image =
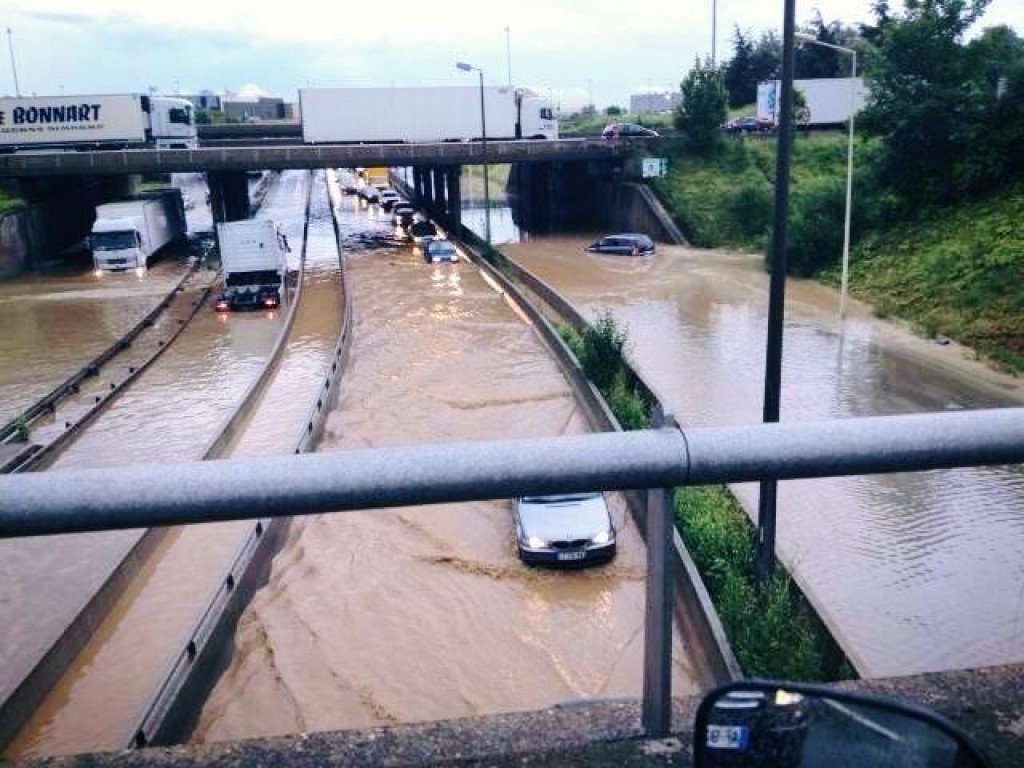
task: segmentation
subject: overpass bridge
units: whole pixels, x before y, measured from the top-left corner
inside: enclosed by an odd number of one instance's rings
[[[620,166],[628,153],[645,144],[623,144],[600,139],[586,138],[537,141],[505,140],[482,142],[449,142],[422,144],[310,144],[222,146],[193,149],[162,149],[55,152],[42,154],[26,153],[0,156],[0,177],[28,178],[206,172],[211,192],[211,206],[216,222],[243,219],[250,215],[245,171],[385,166],[390,167],[413,167],[417,194],[440,216],[452,222],[459,221],[459,179],[461,166],[499,163],[544,164],[600,162],[610,168]]]

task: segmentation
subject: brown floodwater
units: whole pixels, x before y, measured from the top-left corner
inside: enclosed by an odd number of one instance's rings
[[[985,467],[915,473],[781,482],[778,488],[778,545],[782,557],[864,676],[876,677],[1024,661],[1024,470],[1020,467]],[[581,249],[593,236],[536,238],[501,248],[554,287],[588,315],[608,308],[628,330],[630,359],[685,425],[730,425],[760,422],[762,410],[768,279],[759,256],[664,246],[652,257],[634,259],[586,254]],[[850,303],[844,334],[838,334],[837,292],[810,281],[788,281],[780,418],[791,421],[1018,405],[1024,401],[1024,384],[979,365],[965,349],[916,338],[900,326],[878,320],[859,302]],[[756,514],[757,484],[733,487],[746,509]]]
[[[174,529],[123,594],[96,633],[9,748],[8,757],[117,749],[126,741],[134,721],[239,544],[245,524],[215,524]],[[278,313],[238,313],[220,316],[207,304],[168,351],[58,458],[53,466],[63,469],[199,459],[265,362],[282,324]],[[68,623],[142,532],[119,532],[22,539],[0,543],[3,598],[0,602],[0,625],[4,626],[4,685],[14,685]],[[277,380],[266,393],[247,431],[235,448],[235,453],[291,452],[316,388],[319,373],[314,365],[316,322],[303,321],[300,313],[294,327],[306,331],[294,364],[286,354],[281,369],[300,367],[304,373],[282,377],[288,391],[280,391]],[[284,174],[270,191],[259,214],[277,221],[292,244],[294,260],[300,255],[308,174],[297,172]],[[327,256],[316,257],[308,282],[336,295],[337,251],[333,281],[325,268]],[[326,338],[318,346],[332,348],[338,325],[314,298],[311,314],[325,314]],[[294,403],[308,401],[298,416]],[[333,241],[327,204],[326,227]]]
[[[206,704],[192,740],[206,742],[254,736],[420,721],[546,707],[566,700],[640,695],[641,687],[645,550],[620,498],[610,498],[619,532],[619,553],[609,566],[566,572],[525,567],[517,559],[509,500],[310,516],[294,519],[267,586],[259,591],[241,619],[230,664]],[[409,244],[397,242],[386,217],[348,197],[341,204],[341,230],[355,312],[353,345],[337,408],[329,414],[322,452],[399,444],[576,433],[587,429],[563,376],[535,334],[470,263],[427,265]],[[678,694],[694,693],[698,676],[677,639],[674,650],[673,685]]]

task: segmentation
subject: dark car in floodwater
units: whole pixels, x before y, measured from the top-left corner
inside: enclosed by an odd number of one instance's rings
[[[603,237],[587,246],[585,250],[589,252],[628,255],[636,255],[653,254],[655,250],[655,244],[648,235],[635,233],[623,233]]]

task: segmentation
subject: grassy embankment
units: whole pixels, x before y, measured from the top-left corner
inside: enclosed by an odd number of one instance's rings
[[[784,568],[778,566],[766,584],[756,584],[753,578],[755,535],[749,519],[730,492],[724,487],[674,488],[673,499],[676,525],[701,573],[740,664],[746,675],[788,679],[829,681],[857,677],[828,632]],[[648,426],[651,403],[631,381],[621,359],[627,340],[609,313],[598,317],[581,337],[569,325],[560,325],[558,330],[625,429],[636,429]]]
[[[949,337],[969,346],[998,367],[1017,373],[1024,372],[1024,236],[1019,223],[1024,212],[1024,183],[994,193],[990,198],[949,207],[931,207],[908,211],[875,188],[863,168],[876,145],[860,139],[856,144],[850,294],[873,305],[880,316],[896,316],[909,322],[921,335]],[[710,160],[672,153],[669,176],[652,185],[694,246],[766,249],[770,232],[776,142],[770,138],[752,136],[728,141],[720,156]],[[846,134],[841,131],[798,136],[794,144],[789,229],[789,258],[792,271],[838,287],[845,202]]]

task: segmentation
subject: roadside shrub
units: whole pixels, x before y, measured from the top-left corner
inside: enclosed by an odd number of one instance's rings
[[[788,231],[788,271],[799,276],[811,276],[825,266],[841,259],[844,230],[845,202],[845,188],[841,182],[830,180],[815,180],[801,189],[795,189],[791,201]]]
[[[725,208],[731,220],[732,228],[743,238],[749,240],[765,235],[770,230],[773,205],[771,189],[766,184],[750,181],[741,185],[730,193],[725,202]]]
[[[610,310],[605,310],[596,317],[594,322],[587,327],[582,335],[582,347],[579,359],[588,376],[602,392],[610,390],[620,369],[626,340],[626,331],[619,328]]]

